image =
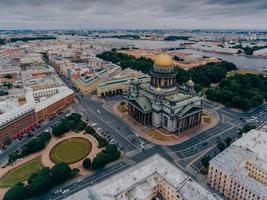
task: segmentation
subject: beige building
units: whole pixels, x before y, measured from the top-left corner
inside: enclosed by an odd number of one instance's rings
[[[66,198],[68,200],[109,200],[150,200],[154,199],[175,200],[221,200],[221,198],[213,194],[184,173],[179,169],[164,158],[157,154],[128,169],[110,177],[90,187],[85,188],[74,194]]]
[[[238,140],[232,144],[232,145],[210,161],[209,167],[208,180],[209,185],[217,191],[222,194],[228,199],[233,200],[267,200],[267,150],[266,146],[267,142],[267,132],[262,130],[252,130],[244,135]]]
[[[102,98],[108,96],[116,94],[126,93],[128,92],[131,81],[136,80],[140,81],[142,83],[146,83],[150,81],[150,76],[141,72],[128,68],[124,70],[120,72],[120,74],[108,80],[101,83],[97,86],[97,96]]]

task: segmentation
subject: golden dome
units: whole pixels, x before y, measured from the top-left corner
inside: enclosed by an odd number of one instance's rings
[[[164,53],[160,54],[159,54],[154,61],[154,63],[156,66],[163,67],[169,67],[173,66],[173,61],[170,55],[166,54],[167,53],[163,54]]]

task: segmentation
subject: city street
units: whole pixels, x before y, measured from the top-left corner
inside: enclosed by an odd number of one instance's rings
[[[118,146],[121,149],[123,157],[122,159],[108,165],[104,168],[97,171],[90,175],[81,178],[77,178],[53,189],[46,194],[39,196],[33,199],[62,199],[82,189],[100,181],[120,171],[136,164],[156,153],[160,154],[190,175],[195,177],[202,167],[201,158],[207,155],[214,157],[219,153],[216,144],[228,137],[235,141],[239,136],[237,133],[239,129],[243,127],[245,123],[244,117],[257,117],[256,125],[258,126],[267,119],[266,112],[265,114],[266,104],[250,113],[237,112],[220,105],[219,106],[207,100],[203,99],[203,106],[212,113],[216,112],[219,122],[213,127],[197,134],[183,143],[171,146],[161,146],[153,144],[136,135],[134,130],[125,123],[122,118],[111,112],[105,108],[103,100],[96,100],[96,98],[87,97],[83,96],[76,92],[76,97],[77,105],[74,111],[81,112],[90,125],[94,125],[94,129],[101,129],[101,135]],[[14,146],[10,146],[1,156],[1,160],[11,152],[25,143],[25,140],[15,142],[19,142]],[[65,116],[65,113],[44,125],[41,129],[37,130],[39,134],[51,126],[56,121]],[[112,100],[121,101],[124,97],[118,96],[104,100],[107,101]],[[68,86],[75,89],[72,83],[64,77],[63,79]]]
[[[239,119],[242,113],[237,113],[225,108],[215,108],[207,102],[204,103],[205,108],[210,109],[215,109],[217,112],[220,119],[219,123],[214,127],[199,134],[180,144],[167,147],[152,144],[146,141],[144,145],[142,145],[142,141],[121,118],[110,112],[103,107],[103,102],[94,100],[88,97],[80,97],[79,104],[79,108],[89,121],[91,123],[97,123],[97,127],[100,127],[104,132],[108,132],[124,150],[127,153],[123,159],[111,164],[100,170],[96,171],[93,175],[85,177],[81,183],[77,179],[56,188],[49,192],[46,197],[42,196],[43,199],[61,199],[79,190],[97,182],[121,170],[131,166],[143,160],[156,153],[160,154],[172,162],[186,172],[190,173],[192,172],[185,171],[189,163],[195,172],[197,172],[202,168],[200,161],[203,156],[207,154],[212,154],[213,156],[219,152],[216,148],[217,141],[230,137],[234,140],[238,137],[237,132],[238,132],[238,128],[243,126],[243,122]],[[69,191],[68,192],[55,194],[55,192],[60,189]],[[198,156],[207,150],[207,153],[198,158]],[[195,176],[195,173],[190,175]],[[195,160],[192,164],[191,162]]]

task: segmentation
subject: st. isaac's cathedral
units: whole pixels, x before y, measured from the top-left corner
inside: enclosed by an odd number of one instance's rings
[[[152,70],[150,71],[151,79],[150,83],[141,83],[137,80],[133,81],[130,86],[128,102],[128,114],[138,122],[145,126],[152,126],[156,128],[163,128],[170,132],[180,132],[195,126],[201,123],[202,103],[201,98],[195,95],[194,90],[194,82],[190,79],[185,85],[187,91],[181,90],[176,82],[176,76],[175,67],[172,58],[167,54],[162,53],[156,57]]]

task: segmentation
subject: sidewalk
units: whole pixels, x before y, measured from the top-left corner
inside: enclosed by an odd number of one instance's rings
[[[121,113],[117,108],[117,107],[120,102],[111,101],[111,102],[105,103],[104,102],[103,107],[110,112],[114,112],[117,116],[121,117],[134,131],[137,134],[141,137],[153,143],[160,145],[167,146],[176,145],[186,141],[187,140],[213,127],[218,123],[219,119],[218,113],[213,110],[204,110],[210,117],[212,121],[208,125],[203,122],[199,125],[188,130],[182,132],[174,135],[178,138],[177,139],[172,141],[163,141],[157,140],[153,138],[146,134],[146,131],[151,127],[145,127],[140,124],[140,123],[136,122],[133,118],[128,115],[128,113]],[[163,133],[161,134],[170,134],[163,129],[156,129],[161,132]]]

